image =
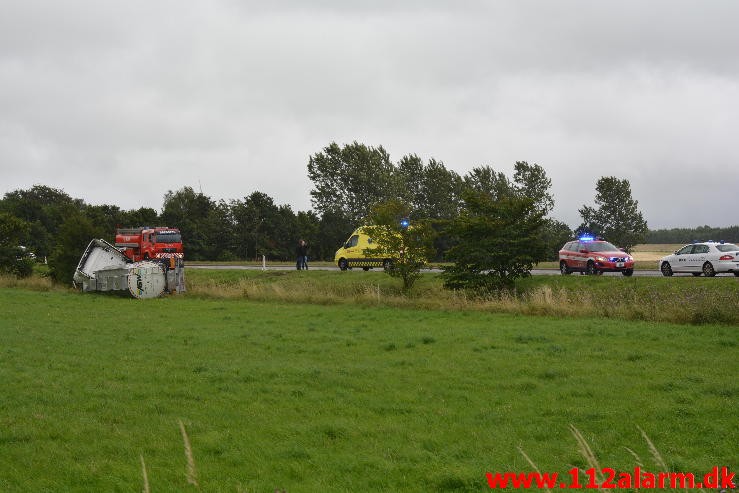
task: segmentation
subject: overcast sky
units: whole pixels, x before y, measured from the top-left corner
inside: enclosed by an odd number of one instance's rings
[[[109,203],[128,209],[146,206],[160,210],[165,192],[189,186],[215,199],[241,199],[257,189],[300,211],[311,208],[306,165],[310,156],[332,142],[384,146],[395,162],[408,153],[439,160],[462,176],[475,166],[489,165],[510,175],[517,159],[541,164],[552,178],[556,217],[575,227],[581,221],[577,209],[593,203],[597,178],[611,175],[630,180],[633,194],[651,228],[707,225],[728,226],[739,222],[739,1],[430,1],[312,1],[0,0],[0,194],[38,184],[56,187],[91,204]]]

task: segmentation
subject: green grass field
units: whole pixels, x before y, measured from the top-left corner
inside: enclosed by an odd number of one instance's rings
[[[249,295],[314,289],[330,283],[323,274],[272,276],[257,281],[282,287],[259,290],[234,274],[206,272],[190,275],[190,294],[146,301],[65,291],[0,288],[0,492],[83,492],[142,491],[144,458],[150,491],[297,492],[486,491],[485,472],[532,470],[516,448],[521,447],[543,472],[587,466],[568,427],[573,424],[584,434],[603,466],[630,471],[638,460],[625,447],[636,453],[647,468],[658,470],[638,427],[644,429],[672,470],[702,472],[716,465],[736,468],[739,461],[737,325],[690,325],[585,317],[552,317],[488,312],[478,306],[471,310],[381,306],[394,287],[378,274],[364,289],[352,284],[358,277],[340,276],[333,282],[355,294],[361,303],[298,302],[294,299],[254,301]],[[189,435],[198,486],[189,484],[180,419]],[[241,295],[216,300],[214,287],[236,286]],[[372,286],[381,286],[378,304],[364,298],[374,296]]]

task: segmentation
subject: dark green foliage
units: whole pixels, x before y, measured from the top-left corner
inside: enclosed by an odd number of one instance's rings
[[[331,211],[341,211],[353,224],[357,224],[368,215],[373,205],[378,202],[394,196],[393,167],[388,154],[382,146],[375,148],[356,142],[341,147],[334,142],[309,158],[308,175],[315,187],[310,193],[314,207],[321,214]]]
[[[393,200],[375,205],[368,219],[370,224],[364,230],[374,241],[379,246],[370,253],[380,256],[393,259],[392,267],[385,271],[392,276],[402,279],[404,292],[410,290],[420,275],[420,270],[434,252],[433,243],[434,232],[428,220],[414,220],[409,227],[401,227],[401,219],[409,216],[409,206],[398,200]]]
[[[35,185],[27,190],[16,190],[12,192],[6,193],[0,204],[0,209],[30,224],[30,232],[26,246],[40,258],[49,255],[54,247],[56,236],[65,217],[75,211],[84,209],[84,202],[79,199],[74,199],[61,190],[41,185]]]
[[[554,199],[550,192],[551,185],[551,181],[548,177],[545,170],[539,165],[535,163],[531,164],[525,161],[517,161],[514,168],[514,178],[515,188],[517,193],[534,201],[536,208],[546,216],[554,207]]]
[[[643,242],[648,230],[647,224],[638,208],[638,202],[632,198],[629,180],[621,180],[615,177],[601,177],[596,184],[596,194],[595,203],[598,209],[588,206],[583,206],[579,211],[583,221],[578,230],[588,231],[602,236],[613,244],[623,248],[628,252],[637,244]]]
[[[289,218],[286,210],[281,210],[267,194],[260,192],[254,192],[242,201],[232,202],[231,206],[238,243],[239,257],[244,258],[261,258],[261,255],[265,255],[269,258],[277,258],[286,259],[288,254],[286,243],[293,238],[279,238],[279,230],[290,229],[289,225],[285,229],[284,220],[294,221],[294,216]]]
[[[184,187],[176,192],[168,191],[165,195],[163,209],[161,217],[162,226],[177,228],[181,231],[183,239],[183,246],[186,258],[192,260],[208,259],[208,248],[215,241],[220,240],[213,234],[211,221],[212,217],[211,212],[215,205],[212,199],[201,193],[197,193],[190,187]]]
[[[694,228],[678,228],[654,230],[650,230],[646,236],[645,243],[667,244],[672,243],[689,243],[697,240],[701,241],[710,240],[718,241],[723,240],[727,242],[735,243],[739,242],[739,225],[730,226],[725,228],[713,227],[706,225]]]
[[[318,239],[317,244],[319,252],[309,251],[309,257],[319,256],[320,259],[333,261],[335,253],[338,247],[344,243],[354,229],[355,225],[342,211],[333,209],[324,212],[319,220],[318,231]]]
[[[33,260],[29,257],[29,253],[23,244],[27,242],[30,228],[28,223],[9,214],[4,212],[0,212],[0,273],[5,274],[10,274],[20,278],[27,277],[31,275],[33,267]]]
[[[81,212],[75,210],[67,216],[61,225],[56,240],[56,245],[48,260],[50,277],[56,282],[71,285],[75,270],[84,251],[91,240],[95,238],[102,238],[106,232],[95,224]]]
[[[454,218],[458,215],[462,200],[463,180],[457,173],[446,168],[443,162],[431,158],[423,169],[421,182],[422,192],[418,202],[411,204],[414,218],[427,218],[437,220],[446,220]]]
[[[469,190],[487,194],[494,199],[505,197],[513,194],[513,186],[504,173],[496,171],[491,166],[480,166],[472,169],[464,178],[465,187]]]
[[[456,264],[444,269],[445,287],[453,289],[467,289],[479,292],[487,292],[511,287],[516,278],[528,276],[534,264],[545,258],[546,246],[541,237],[541,229],[544,223],[543,213],[536,206],[533,200],[518,196],[505,197],[495,200],[487,193],[470,191],[464,194],[465,207],[457,220],[452,223],[448,232],[457,239],[457,244],[448,251],[448,258]]]
[[[565,243],[573,238],[573,232],[568,225],[555,219],[547,218],[544,222],[541,232],[541,237],[545,245],[546,250],[545,261],[557,261],[559,258],[559,251]]]

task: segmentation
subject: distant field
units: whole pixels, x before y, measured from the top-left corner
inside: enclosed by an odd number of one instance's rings
[[[287,301],[256,302],[246,298],[214,299],[193,293],[148,301],[64,291],[0,288],[0,382],[0,492],[93,492],[142,491],[142,458],[152,491],[286,492],[485,492],[485,472],[532,470],[516,448],[521,447],[543,472],[587,466],[568,427],[572,424],[582,432],[603,466],[630,471],[639,462],[652,471],[659,470],[637,426],[649,435],[671,470],[703,473],[715,465],[739,465],[739,412],[736,405],[739,394],[736,326],[651,323],[601,318],[559,318],[451,310],[425,310],[351,304],[306,304]],[[309,279],[325,284],[324,274],[348,284],[366,274],[311,273],[311,277],[291,272],[262,282]],[[191,445],[198,488],[190,486],[179,419],[184,424]],[[604,290],[604,279],[588,279]],[[204,283],[207,277],[192,277],[191,282]],[[386,276],[372,276],[379,286]]]
[[[656,262],[663,257],[672,253],[683,246],[685,244],[645,244],[643,245],[637,245],[632,252],[634,259],[638,262],[655,262],[654,267],[656,270]]]

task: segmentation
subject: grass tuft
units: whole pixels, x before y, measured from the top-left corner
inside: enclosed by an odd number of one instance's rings
[[[184,445],[184,449],[187,465],[186,473],[187,483],[199,488],[195,466],[195,463],[189,438],[182,420],[178,420],[180,429],[182,436]]]
[[[148,478],[147,470],[143,455],[140,455],[141,466],[142,468],[143,485],[142,489],[143,493],[149,493],[151,492]]]

